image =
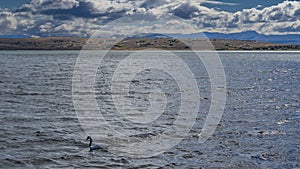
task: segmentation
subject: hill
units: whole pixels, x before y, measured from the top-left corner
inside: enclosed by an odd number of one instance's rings
[[[293,45],[277,44],[266,42],[260,42],[253,40],[239,40],[217,39],[211,39],[212,47],[208,41],[201,38],[174,39],[168,36],[154,35],[144,35],[146,36],[141,36],[129,38],[123,40],[119,39],[103,39],[97,38],[93,39],[83,38],[59,37],[47,38],[0,38],[0,50],[80,50],[84,47],[86,49],[90,49],[105,50],[109,49],[118,50],[138,50],[152,48],[168,50],[190,50],[190,46],[195,50],[214,50],[212,49],[221,50],[300,50],[300,45]]]
[[[241,40],[253,40],[257,41],[274,43],[279,44],[289,44],[300,45],[300,35],[294,34],[296,35],[266,35],[260,34],[254,31],[247,31],[249,32],[233,33],[229,34],[215,33],[208,33],[210,32],[203,33],[210,39],[222,39]]]

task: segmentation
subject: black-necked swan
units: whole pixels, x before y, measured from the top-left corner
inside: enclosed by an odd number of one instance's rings
[[[89,135],[87,138],[87,140],[91,141],[89,142],[90,152],[92,152],[94,150],[104,150],[108,148],[106,146],[94,145],[92,147],[92,139]]]

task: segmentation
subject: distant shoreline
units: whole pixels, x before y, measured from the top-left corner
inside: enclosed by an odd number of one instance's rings
[[[0,50],[80,50],[84,49],[87,50],[114,50],[118,51],[131,50],[157,49],[168,50],[206,50],[229,51],[300,51],[300,45],[296,45],[276,44],[272,43],[247,40],[214,39],[210,39],[210,41],[203,39],[184,39],[160,38],[147,38],[125,39],[126,40],[118,39],[95,39],[81,38],[59,37],[53,37],[51,38],[23,38],[17,39],[11,38],[0,38]]]

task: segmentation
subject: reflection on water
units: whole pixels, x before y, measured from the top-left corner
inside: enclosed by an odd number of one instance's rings
[[[300,161],[299,156],[300,121],[299,96],[300,53],[219,53],[225,68],[228,91],[227,103],[222,120],[214,134],[205,144],[199,144],[197,136],[201,129],[209,107],[210,99],[210,92],[205,69],[198,65],[192,68],[197,75],[197,79],[201,94],[201,104],[196,123],[188,135],[182,142],[163,154],[152,158],[133,159],[103,151],[88,152],[88,145],[84,131],[81,127],[76,115],[72,100],[72,83],[73,69],[78,55],[78,51],[0,51],[0,121],[1,126],[0,131],[0,166],[4,168],[13,167],[22,167],[61,168],[76,167],[81,168],[90,167],[94,168],[99,167],[111,168],[122,167],[153,168],[197,168],[201,167],[208,168],[265,168],[269,167],[290,168],[299,168]],[[143,138],[152,137],[163,131],[170,126],[176,117],[178,108],[177,101],[180,91],[169,75],[155,70],[145,70],[144,74],[140,74],[132,84],[132,100],[140,110],[145,110],[150,106],[147,97],[153,86],[161,88],[169,98],[175,101],[167,104],[167,108],[163,115],[149,126],[140,126],[134,129],[131,136],[135,138]],[[107,79],[114,69],[113,65],[123,57],[121,52],[117,52],[105,60],[107,67],[98,72],[96,87],[96,98],[102,114],[111,123],[120,128],[124,119],[117,117],[116,111],[111,101],[111,92],[109,88],[110,84]],[[187,52],[179,52],[186,62],[193,66],[194,61]]]

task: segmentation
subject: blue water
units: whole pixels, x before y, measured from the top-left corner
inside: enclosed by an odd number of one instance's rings
[[[199,143],[196,136],[200,132],[205,114],[208,110],[210,97],[206,73],[204,67],[191,67],[203,80],[201,88],[201,111],[194,126],[186,138],[173,148],[158,156],[138,159],[122,156],[106,151],[99,151],[89,152],[86,135],[77,118],[72,99],[72,80],[74,67],[79,51],[0,51],[0,58],[0,149],[0,168],[75,168],[99,168],[204,168],[300,168],[300,130],[299,126],[300,118],[300,107],[299,103],[300,89],[300,52],[220,52],[219,54],[225,70],[227,83],[227,100],[225,109],[222,119],[212,137],[203,144]],[[99,73],[96,84],[97,96],[97,101],[102,110],[107,113],[106,118],[115,113],[113,105],[108,101],[111,94],[107,85],[108,76],[113,70],[113,64],[126,54],[117,51],[104,61],[108,65],[103,76]],[[163,84],[167,85],[166,90],[167,94],[175,100],[179,97],[177,86],[171,83],[171,77],[166,74],[161,75],[154,71],[148,76],[138,77],[140,85],[154,85],[159,87]],[[162,123],[155,123],[156,128],[137,128],[138,137],[151,137],[149,130],[152,134],[158,133],[166,127],[164,120],[173,119],[176,114],[172,111],[178,109],[178,105],[170,103],[167,107],[167,112],[162,119]],[[148,104],[144,88],[132,85],[137,95],[135,102],[140,109],[147,109]],[[179,52],[187,63],[194,63],[193,58],[189,58],[189,52]],[[119,121],[112,121],[112,123],[118,125]],[[160,79],[167,82],[160,84]]]

